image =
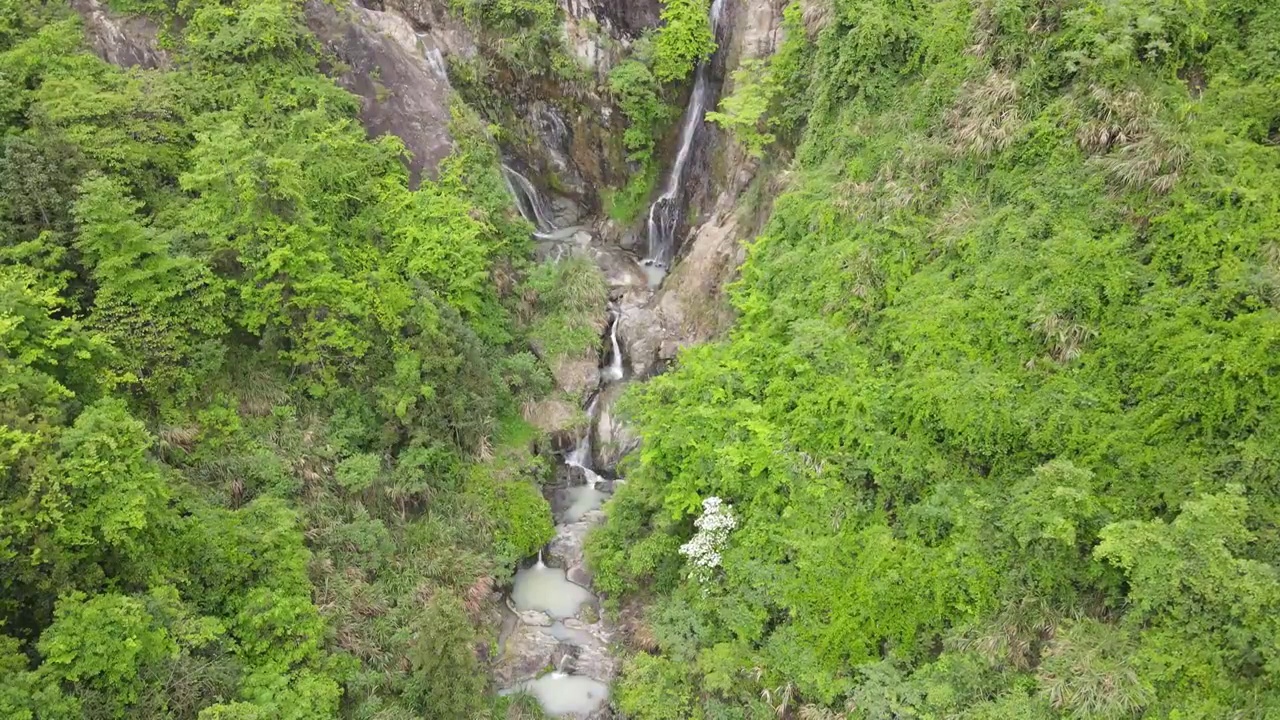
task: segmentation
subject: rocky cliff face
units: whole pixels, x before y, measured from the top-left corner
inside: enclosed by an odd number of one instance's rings
[[[450,66],[487,59],[494,71],[489,91],[500,95],[503,114],[491,108],[491,119],[503,121],[507,157],[548,194],[559,226],[581,223],[596,228],[572,249],[594,257],[612,279],[613,297],[623,315],[620,337],[632,375],[645,377],[673,359],[681,347],[703,342],[726,329],[733,317],[722,294],[743,258],[743,242],[757,231],[762,212],[742,208],[744,195],[754,182],[775,183],[771,178],[756,178],[760,165],[713,128],[704,128],[691,172],[690,205],[694,219],[683,241],[679,260],[660,289],[653,293],[627,255],[608,248],[612,242],[632,246],[643,239],[643,227],[620,228],[600,219],[600,191],[623,184],[628,172],[620,143],[625,122],[607,95],[607,75],[634,39],[659,23],[659,0],[561,0],[564,38],[586,72],[573,78],[525,74],[501,61],[492,39],[468,27],[448,11],[446,0],[367,0],[340,7],[318,0],[306,4],[306,23],[337,63],[336,81],[363,99],[362,118],[371,136],[390,132],[403,140],[410,154],[406,161],[415,179],[433,173],[437,163],[450,152],[450,104],[455,88],[449,77]],[[107,10],[102,0],[72,0],[84,19],[90,44],[104,59],[123,66],[162,67],[170,61],[157,42],[158,28],[145,18],[120,16]],[[781,42],[781,13],[786,0],[731,0],[722,29],[716,76],[725,79],[745,60],[770,56]],[[732,92],[732,80],[725,82],[724,92]]]
[[[748,190],[760,183],[756,197],[769,198],[776,194],[779,178],[760,176],[761,161],[752,158],[715,128],[708,128],[701,156],[696,158],[700,172],[691,191],[690,204],[695,217],[681,246],[680,258],[654,297],[632,300],[626,310],[625,350],[633,372],[641,376],[653,373],[675,358],[681,348],[705,342],[727,329],[734,316],[724,295],[724,287],[734,278],[746,252],[744,244],[759,231],[768,207],[751,205]],[[782,40],[782,12],[787,0],[730,0],[727,28],[720,38],[723,48],[717,73],[726,78],[745,61],[770,57]],[[732,79],[725,81],[720,96],[733,92]]]
[[[335,63],[330,69],[338,83],[363,99],[361,117],[370,135],[396,134],[412,155],[405,159],[415,179],[430,175],[450,150],[450,105],[456,91],[501,127],[506,161],[533,181],[549,200],[559,230],[540,239],[542,257],[589,257],[605,274],[626,372],[601,383],[600,358],[594,352],[556,369],[559,396],[528,409],[529,419],[551,435],[568,436],[582,409],[576,403],[599,388],[594,419],[586,430],[588,454],[598,468],[610,470],[640,443],[614,408],[625,379],[641,379],[661,370],[684,347],[709,340],[729,327],[733,317],[723,292],[744,257],[744,242],[757,233],[767,208],[748,207],[750,197],[773,197],[779,183],[714,127],[703,127],[689,169],[689,226],[670,274],[658,286],[630,248],[644,242],[643,222],[625,229],[602,219],[600,191],[624,184],[629,172],[620,140],[626,124],[607,93],[608,71],[624,58],[627,45],[660,21],[658,0],[561,0],[564,37],[582,72],[557,76],[525,72],[504,62],[495,41],[446,12],[446,0],[370,0],[339,7],[320,0],[307,1],[306,22]],[[568,618],[550,632],[551,621],[515,614],[509,619],[495,673],[500,684],[507,688],[551,665],[561,667],[567,638],[578,638],[570,666],[605,683],[617,668],[607,651],[613,630],[598,614]],[[770,56],[781,40],[781,13],[785,0],[728,0],[727,22],[722,25],[715,78],[732,92],[731,73],[743,60]],[[73,0],[95,49],[104,59],[126,66],[161,67],[170,61],[156,43],[157,28],[142,19],[113,16],[96,0]],[[589,584],[581,556],[582,536],[600,514],[596,511],[564,524],[549,553],[571,582]],[[486,64],[485,86],[467,87],[466,67]],[[609,316],[602,306],[598,330],[604,334]]]
[[[334,74],[338,83],[362,99],[361,118],[371,137],[391,133],[402,139],[410,154],[405,158],[415,184],[424,174],[432,175],[439,161],[449,154],[452,146],[449,131],[452,88],[446,70],[444,51],[462,54],[475,51],[462,27],[449,27],[447,32],[425,33],[417,31],[405,17],[356,4],[340,7],[318,0],[312,0],[305,5],[305,20],[330,57],[340,62],[341,71]],[[141,16],[125,16],[109,11],[102,0],[72,0],[72,7],[81,15],[90,47],[104,60],[123,67],[159,68],[169,65],[169,55],[158,45],[159,27],[152,19]]]
[[[562,32],[569,55],[577,61],[582,73],[532,73],[528,67],[513,66],[504,56],[503,45],[510,39],[490,35],[482,28],[473,29],[461,23],[448,11],[446,0],[370,0],[369,7],[402,17],[439,52],[442,63],[454,66],[479,61],[488,75],[474,87],[461,83],[458,88],[468,102],[504,129],[504,152],[521,171],[536,181],[543,191],[573,204],[553,203],[563,224],[574,223],[579,215],[596,213],[601,205],[600,190],[623,183],[628,173],[620,140],[626,125],[605,90],[608,72],[621,59],[632,40],[658,23],[659,6],[656,0],[613,2],[606,0],[558,0],[563,14]]]
[[[72,0],[71,5],[82,18],[85,25],[86,37],[91,48],[104,60],[122,67],[138,67],[149,69],[168,66],[170,57],[158,46],[159,27],[147,18],[120,15],[109,10],[104,0]]]
[[[434,34],[418,31],[409,20],[398,14],[353,4],[340,10],[325,2],[313,0],[306,5],[307,25],[332,56],[341,63],[342,71],[335,76],[338,84],[362,98],[361,118],[371,137],[389,133],[400,137],[411,155],[406,159],[414,185],[425,174],[432,175],[437,165],[452,149],[449,132],[451,87],[442,50],[445,39],[457,43],[465,53],[467,47],[459,32]]]

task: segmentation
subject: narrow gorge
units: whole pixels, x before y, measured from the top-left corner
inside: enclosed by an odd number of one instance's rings
[[[501,170],[514,203],[534,229],[538,255],[557,261],[581,255],[596,263],[609,288],[606,331],[595,383],[584,402],[585,423],[564,442],[555,482],[546,487],[556,524],[556,538],[514,576],[500,639],[495,677],[503,692],[524,691],[536,697],[545,712],[554,717],[593,718],[612,717],[608,704],[610,685],[616,675],[618,640],[611,618],[591,590],[591,575],[586,566],[584,546],[588,532],[604,519],[601,508],[616,485],[626,482],[617,472],[620,459],[638,442],[618,420],[612,406],[624,389],[627,372],[619,336],[624,331],[637,338],[661,329],[643,326],[650,321],[654,299],[677,255],[677,233],[684,225],[688,198],[684,183],[686,172],[706,172],[706,167],[689,168],[695,143],[706,134],[705,113],[715,100],[711,72],[716,55],[697,64],[687,106],[682,113],[674,159],[646,216],[644,256],[606,245],[600,238],[603,218],[574,213],[577,224],[563,228],[556,225],[551,206],[531,180],[504,161]],[[712,2],[709,21],[715,36],[725,0]],[[556,132],[548,140],[563,141],[564,132]]]
[[[592,587],[583,551],[588,532],[604,520],[602,505],[625,479],[618,474],[618,462],[640,442],[614,408],[628,381],[648,378],[673,359],[678,348],[705,340],[724,327],[721,288],[740,260],[735,199],[751,181],[754,164],[706,121],[734,61],[767,53],[777,40],[780,6],[754,7],[728,0],[710,2],[707,19],[717,50],[694,67],[683,106],[658,144],[658,177],[646,210],[629,223],[607,216],[602,182],[619,187],[640,168],[625,160],[618,148],[621,129],[612,96],[599,91],[633,42],[657,26],[657,3],[635,0],[621,6],[587,3],[562,5],[563,32],[577,61],[589,70],[585,78],[545,78],[524,74],[494,49],[493,38],[448,21],[445,13],[393,2],[358,9],[379,28],[393,27],[405,16],[414,26],[413,34],[395,33],[405,48],[421,52],[430,71],[450,66],[462,96],[503,128],[501,175],[514,206],[532,227],[536,258],[556,263],[582,257],[599,270],[607,289],[607,305],[596,310],[601,345],[596,362],[570,357],[555,374],[562,398],[580,407],[578,419],[537,417],[537,408],[530,420],[551,433],[557,464],[553,482],[543,487],[555,520],[555,539],[518,568],[506,597],[492,674],[500,693],[531,693],[551,717],[611,718],[610,690],[618,668],[621,637]],[[457,73],[486,62],[510,83],[502,90],[469,86]],[[680,267],[685,255],[695,258],[688,271]]]
[[[439,1],[363,0],[346,5],[310,0],[303,6],[306,26],[322,44],[321,67],[360,99],[360,118],[371,139],[389,133],[403,141],[412,184],[433,182],[455,146],[456,103],[464,102],[488,121],[499,152],[498,174],[516,212],[531,226],[535,261],[552,264],[582,262],[604,282],[604,303],[588,312],[599,344],[576,355],[558,356],[534,345],[555,379],[555,398],[525,407],[525,419],[546,434],[540,450],[556,458],[553,478],[541,487],[553,514],[554,539],[518,566],[508,587],[496,589],[498,631],[489,664],[498,694],[528,693],[553,717],[612,718],[611,687],[618,670],[622,638],[593,587],[583,552],[588,533],[604,520],[602,506],[623,482],[618,463],[640,443],[615,406],[628,384],[660,373],[680,348],[701,342],[724,328],[728,315],[720,290],[741,260],[735,200],[751,180],[754,164],[706,120],[735,61],[767,52],[776,39],[780,7],[752,8],[759,0],[713,0],[705,19],[716,48],[695,63],[687,79],[663,90],[667,120],[653,127],[653,159],[639,163],[621,141],[628,122],[609,83],[612,71],[649,46],[660,23],[657,0],[628,0],[625,4],[562,0],[552,17],[516,14],[515,25],[489,18],[481,5],[465,12]],[[177,63],[148,17],[119,15],[101,0],[77,0],[91,42],[101,57],[125,67],[163,70]],[[646,173],[653,173],[643,209],[624,219],[610,211],[611,195]]]

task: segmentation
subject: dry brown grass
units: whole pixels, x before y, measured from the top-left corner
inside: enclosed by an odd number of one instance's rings
[[[933,243],[930,255],[931,260],[952,253],[976,220],[977,214],[971,200],[962,196],[953,199],[940,213],[939,220],[933,227],[930,233],[930,239]]]
[[[1157,123],[1160,107],[1156,102],[1137,90],[1114,90],[1095,86],[1074,101],[1075,110],[1084,118],[1076,132],[1077,142],[1082,150],[1093,157],[1092,161],[1114,182],[1128,189],[1149,190],[1158,194],[1166,194],[1174,187],[1190,156],[1184,145],[1168,139]]]
[[[494,579],[490,576],[484,575],[477,578],[463,593],[463,605],[472,621],[478,623],[483,619],[490,603],[494,589]]]
[[[249,370],[236,383],[236,394],[239,401],[239,412],[243,415],[254,417],[264,417],[270,414],[274,408],[289,403],[288,393],[275,376],[268,372],[257,370]]]
[[[809,704],[803,705],[798,709],[796,717],[800,720],[846,720],[856,709],[852,701],[849,701],[846,705],[844,710],[839,712],[819,706]]]
[[[788,681],[784,684],[772,689],[766,688],[761,691],[760,698],[773,709],[777,718],[786,718],[795,699],[795,688],[792,682]],[[761,674],[758,669],[757,675]]]
[[[973,15],[972,28],[973,42],[966,50],[967,54],[977,57],[987,57],[994,46],[1000,34],[1000,26],[998,17],[996,16],[994,0],[981,0],[975,8]]]
[[[156,434],[163,449],[176,448],[185,452],[191,450],[199,436],[200,428],[193,425],[191,426],[170,426],[161,428]]]
[[[1261,269],[1260,274],[1260,294],[1274,307],[1280,309],[1280,241],[1271,241],[1263,245],[1260,250]]]
[[[1100,622],[1086,621],[1066,630],[1051,641],[1045,651],[1045,660],[1037,676],[1042,695],[1057,709],[1070,713],[1074,717],[1130,717],[1138,715],[1153,698],[1132,664],[1135,648],[1131,638],[1115,627]]]
[[[974,42],[966,49],[966,53],[978,57],[988,57],[996,45],[1002,31],[997,13],[995,0],[978,0],[973,15],[972,33]],[[1059,26],[1065,3],[1061,0],[1041,0],[1030,16],[1026,28],[1029,35],[1045,35],[1055,32]],[[994,58],[995,62],[1007,61],[1013,58]]]
[[[1045,312],[1034,319],[1031,325],[1032,329],[1046,344],[1050,358],[1060,364],[1066,364],[1078,358],[1089,341],[1097,336],[1097,332],[1080,323],[1074,322],[1072,318],[1053,312]]]
[[[618,627],[627,645],[632,648],[646,652],[656,652],[660,648],[657,638],[648,622],[644,619],[642,603],[633,600],[623,607],[619,613],[618,622]]]
[[[969,82],[964,85],[952,110],[948,113],[947,122],[955,150],[960,153],[985,156],[1008,147],[1017,136],[1024,123],[1018,105],[1020,94],[1016,80],[1011,76],[999,71],[993,71],[981,82]]]
[[[815,38],[824,30],[830,26],[834,19],[835,11],[831,0],[802,0],[801,9],[801,15],[807,36],[811,40]]]
[[[1111,153],[1094,161],[1112,181],[1132,190],[1148,190],[1160,195],[1169,193],[1176,184],[1188,159],[1187,149],[1179,144],[1166,142],[1155,136],[1147,136],[1135,142],[1121,146]]]
[[[881,220],[888,219],[907,211],[914,213],[924,213],[939,200],[936,191],[940,169],[952,159],[952,147],[943,142],[922,134],[911,134],[903,139],[899,144],[895,158],[881,167],[869,188],[861,189],[869,194],[874,215]]]
[[[992,621],[964,636],[959,644],[962,649],[976,652],[993,665],[1011,667],[1020,671],[1030,670],[1038,664],[1042,648],[1055,637],[1058,628],[1065,616],[1046,602],[1037,598],[1025,598],[1019,601],[1008,604]]]

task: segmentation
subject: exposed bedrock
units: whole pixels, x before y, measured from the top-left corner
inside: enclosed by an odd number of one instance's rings
[[[122,15],[108,10],[105,0],[72,0],[71,5],[81,17],[84,23],[86,38],[93,51],[106,61],[122,67],[138,67],[146,69],[165,67],[169,65],[170,59],[167,53],[158,46],[159,26],[147,17]]]
[[[419,33],[410,21],[401,15],[352,4],[339,9],[318,0],[306,4],[306,18],[309,27],[341,66],[335,77],[338,83],[362,99],[361,119],[371,137],[389,133],[402,139],[410,155],[406,160],[415,185],[423,175],[433,176],[438,163],[452,151],[452,140],[449,132],[451,91],[440,36]],[[455,35],[451,35],[456,43],[463,44]]]

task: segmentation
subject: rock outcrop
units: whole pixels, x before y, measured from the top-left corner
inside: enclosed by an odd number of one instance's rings
[[[600,395],[598,416],[593,429],[594,434],[591,445],[594,456],[593,461],[596,467],[615,468],[623,457],[638,447],[639,440],[630,427],[618,414],[616,406],[617,401],[625,390],[624,385],[612,385],[605,389]]]
[[[306,20],[309,28],[319,39],[329,53],[341,63],[341,71],[335,75],[338,84],[362,98],[361,119],[371,137],[389,133],[401,138],[410,154],[407,161],[414,185],[425,175],[432,176],[438,163],[452,151],[452,144],[449,132],[451,88],[438,36],[418,32],[410,21],[397,13],[381,11],[354,4],[338,9],[320,0],[312,0],[306,4]]]
[[[583,213],[597,213],[601,206],[600,190],[624,184],[628,171],[621,139],[626,123],[605,90],[608,73],[625,54],[632,40],[659,22],[658,0],[558,0],[563,11],[562,31],[568,55],[580,65],[582,72],[531,72],[529,67],[511,67],[501,51],[510,38],[492,37],[481,29],[474,32],[449,13],[447,0],[368,0],[366,6],[401,16],[446,59],[483,57],[486,76],[478,89],[458,84],[464,97],[507,131],[503,152],[518,159],[548,197],[572,200],[573,208],[558,208],[557,217],[567,224]]]
[[[756,178],[762,164],[714,129],[704,143],[712,148],[708,157],[698,159],[705,171],[692,199],[695,207],[706,208],[683,242],[680,257],[652,300],[636,297],[623,303],[625,352],[633,374],[642,377],[657,372],[674,359],[681,348],[702,343],[726,331],[734,318],[724,293],[725,286],[736,277],[738,268],[746,256],[744,243],[759,232],[768,207],[746,207],[747,190],[756,182],[766,182],[770,192],[754,193],[765,198],[775,196],[777,178]],[[734,7],[723,55],[726,75],[747,60],[772,56],[783,38],[782,16],[785,0],[746,0]],[[732,93],[732,80],[726,82],[721,93]]]
[[[328,57],[338,60],[339,66],[328,68],[341,86],[362,98],[361,119],[371,137],[390,133],[402,139],[409,153],[406,159],[414,185],[425,175],[432,176],[438,163],[453,150],[449,131],[452,89],[446,70],[445,53],[464,55],[475,52],[475,46],[462,26],[439,21],[436,32],[420,32],[406,17],[353,3],[339,7],[321,0],[310,0],[304,7],[306,24],[320,41]],[[87,42],[98,56],[118,66],[150,69],[168,67],[171,57],[159,46],[160,26],[150,17],[120,15],[109,10],[103,0],[72,0],[71,5],[83,19]]]
[[[71,5],[82,18],[88,43],[97,55],[108,62],[123,67],[137,67],[148,69],[167,67],[170,61],[168,54],[160,48],[158,40],[160,28],[153,20],[144,16],[126,16],[112,12],[106,6],[105,0],[72,0]]]

